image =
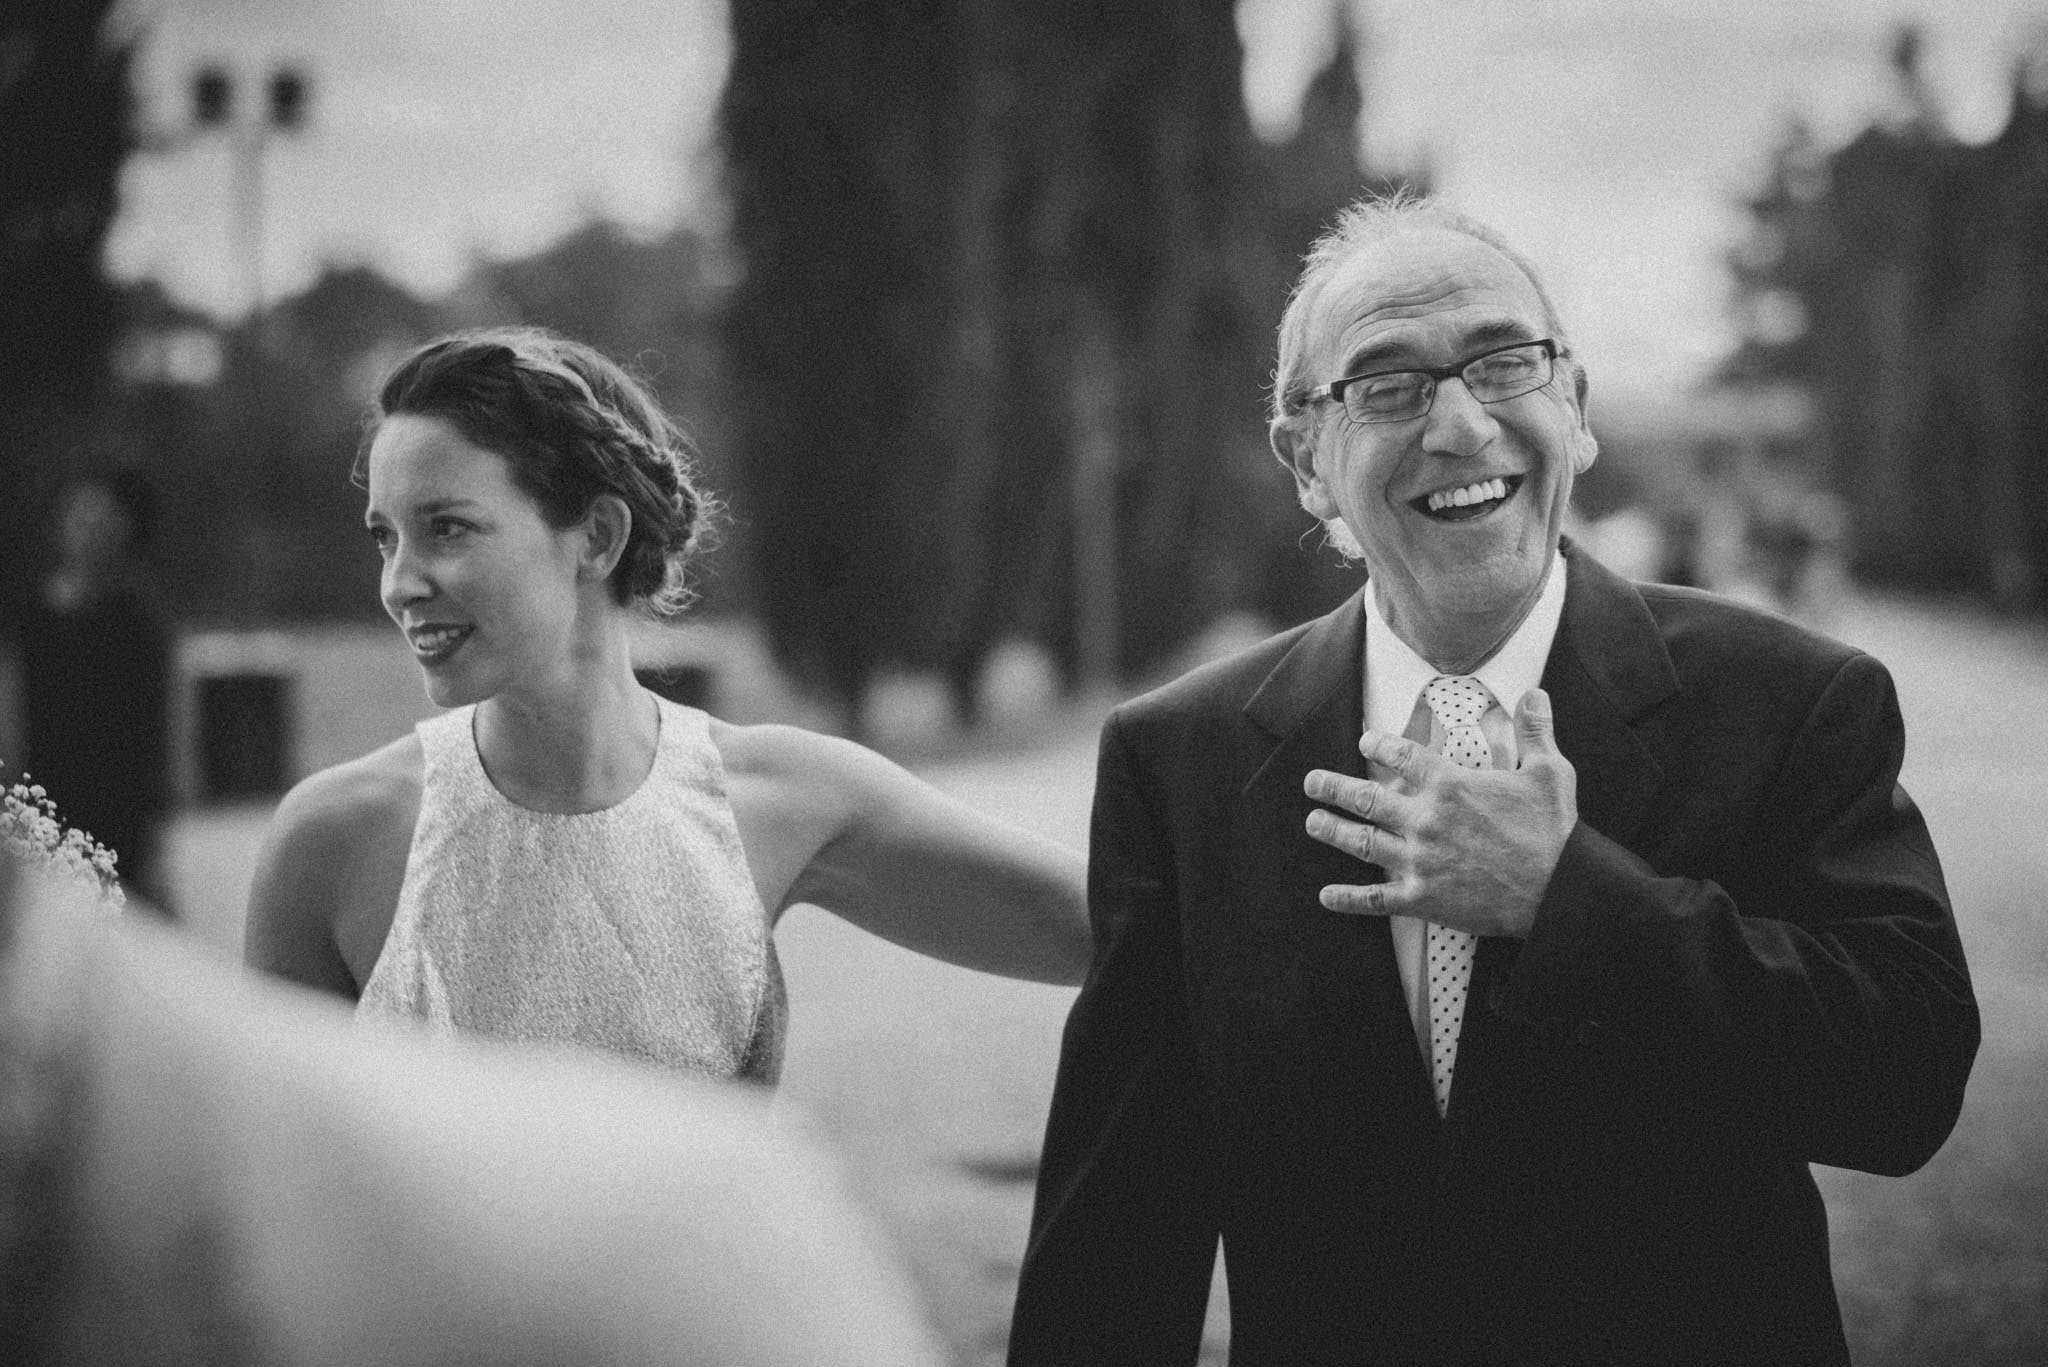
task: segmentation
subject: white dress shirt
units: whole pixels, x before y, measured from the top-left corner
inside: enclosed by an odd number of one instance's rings
[[[1498,768],[1514,768],[1518,759],[1511,714],[1525,693],[1538,685],[1561,618],[1566,580],[1562,557],[1553,555],[1549,576],[1527,618],[1494,655],[1472,672],[1492,694],[1496,703],[1480,721]],[[1421,692],[1441,672],[1423,659],[1386,624],[1370,584],[1365,595],[1364,715],[1368,729],[1432,743],[1433,720]],[[1395,956],[1411,1018],[1425,1062],[1430,1058],[1427,987],[1424,969],[1427,924],[1421,918],[1389,916]]]

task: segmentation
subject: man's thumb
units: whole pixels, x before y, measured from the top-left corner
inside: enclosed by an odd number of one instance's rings
[[[1524,758],[1534,752],[1555,754],[1554,723],[1550,700],[1546,692],[1539,688],[1533,688],[1524,694],[1517,707],[1515,717],[1518,746]]]

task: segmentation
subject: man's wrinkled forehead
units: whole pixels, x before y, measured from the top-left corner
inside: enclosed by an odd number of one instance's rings
[[[1449,359],[1418,355],[1418,346],[1448,346],[1457,353],[1547,335],[1551,329],[1542,297],[1521,266],[1490,244],[1455,230],[1431,226],[1408,230],[1365,244],[1334,271],[1316,303],[1309,333],[1308,354],[1334,375],[1385,364],[1434,363]]]

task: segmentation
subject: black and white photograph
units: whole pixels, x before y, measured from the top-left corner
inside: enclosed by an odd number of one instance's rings
[[[25,1367],[698,1364],[741,1367],[2029,1367],[2048,1358],[2048,11],[2024,0],[154,0],[8,0],[0,9],[0,1066],[0,1361]]]

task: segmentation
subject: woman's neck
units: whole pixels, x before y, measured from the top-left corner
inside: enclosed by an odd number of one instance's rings
[[[581,664],[570,679],[555,687],[507,690],[480,703],[474,721],[477,751],[494,786],[514,803],[538,811],[569,813],[596,811],[618,804],[639,788],[652,767],[659,734],[658,702],[636,679],[623,648],[613,658]]]

